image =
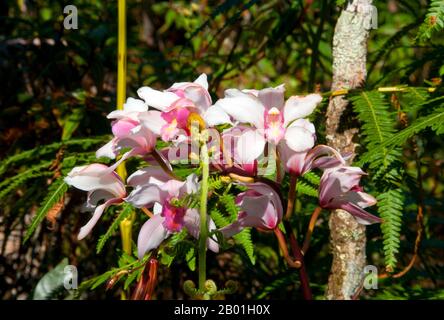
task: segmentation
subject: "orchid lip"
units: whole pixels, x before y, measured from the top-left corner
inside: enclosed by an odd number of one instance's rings
[[[265,136],[267,140],[276,144],[277,144],[283,139],[285,135],[284,120],[281,113],[277,108],[274,107],[269,110],[264,112],[264,118]]]

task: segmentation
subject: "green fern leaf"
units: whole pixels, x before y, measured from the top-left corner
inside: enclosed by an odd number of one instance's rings
[[[256,263],[256,259],[254,251],[254,245],[251,238],[251,228],[245,228],[239,233],[234,236],[235,242],[242,247],[249,258],[251,263],[254,265]]]
[[[306,180],[312,184],[316,186],[319,186],[320,184],[320,176],[314,172],[312,171],[310,171],[306,173],[301,177]]]
[[[218,228],[222,228],[228,225],[230,222],[217,208],[213,208],[210,213],[210,215],[212,219],[215,223],[217,227]]]
[[[431,0],[430,6],[428,10],[424,21],[422,25],[420,26],[416,40],[423,41],[427,40],[431,38],[433,34],[444,29],[444,0]]]
[[[318,190],[313,187],[310,185],[302,181],[298,181],[297,184],[297,193],[299,194],[303,194],[308,196],[317,198],[318,196]]]
[[[0,199],[2,199],[8,195],[14,190],[29,180],[40,177],[50,175],[53,173],[43,170],[47,168],[51,165],[52,161],[44,161],[28,169],[27,170],[5,180],[0,183]]]
[[[28,228],[24,237],[23,243],[25,243],[31,236],[34,232],[38,226],[46,216],[49,210],[54,207],[54,206],[64,195],[68,190],[68,185],[64,182],[63,178],[59,178],[49,186],[48,194],[43,201],[39,209]]]
[[[370,162],[374,156],[390,148],[403,145],[408,139],[422,131],[427,128],[431,128],[438,134],[442,134],[444,131],[444,107],[437,108],[433,113],[426,116],[416,119],[411,125],[397,133],[383,142],[378,146],[376,146],[368,152],[360,159],[359,164],[363,165],[362,164]]]
[[[234,195],[230,194],[223,194],[218,200],[222,203],[226,210],[230,215],[230,221],[234,221],[237,217],[238,216],[239,208],[236,203],[235,200],[236,199]]]
[[[25,160],[36,159],[43,156],[53,153],[64,145],[68,147],[74,146],[79,147],[83,150],[87,150],[96,145],[104,142],[110,138],[109,136],[97,136],[99,137],[82,138],[74,139],[70,139],[64,142],[56,142],[51,144],[40,146],[30,150],[24,151],[15,155],[10,156],[0,162],[0,175],[3,175],[8,169],[11,165],[19,163]]]
[[[383,235],[383,246],[385,257],[385,262],[387,269],[392,270],[395,268],[397,262],[396,255],[398,253],[400,245],[400,236],[402,224],[402,216],[404,204],[404,198],[401,189],[392,189],[382,193],[377,197],[378,203],[378,210],[383,220],[381,224],[381,228]]]
[[[354,109],[357,113],[359,119],[362,123],[361,130],[363,138],[367,151],[362,157],[365,157],[367,153],[375,148],[391,137],[392,137],[395,131],[395,121],[394,112],[390,112],[388,103],[383,94],[382,93],[375,91],[366,92],[364,91],[356,95],[349,97],[353,104]],[[382,166],[385,168],[389,167],[390,162],[396,159],[394,152],[396,152],[383,147],[380,152],[372,157],[372,167],[376,168]],[[397,155],[399,155],[399,149]]]
[[[396,262],[396,254],[399,248],[401,226],[402,222],[401,218],[402,214],[404,199],[399,188],[403,179],[403,172],[401,159],[402,153],[399,147],[395,148],[382,148],[379,153],[374,154],[370,157],[371,161],[369,167],[372,172],[371,177],[373,182],[378,186],[377,190],[382,190],[382,193],[377,196],[378,202],[378,213],[384,221],[381,225],[383,237],[385,259],[387,267],[393,269]],[[352,98],[354,108],[358,115],[359,119],[362,123],[362,129],[363,141],[366,151],[362,157],[365,157],[375,149],[394,136],[396,123],[394,112],[391,112],[388,103],[383,94],[375,91],[363,92]]]
[[[113,234],[117,231],[119,227],[121,222],[130,215],[133,210],[132,206],[128,204],[124,204],[122,209],[106,232],[105,234],[101,235],[97,244],[96,249],[97,254],[101,252],[105,244]]]

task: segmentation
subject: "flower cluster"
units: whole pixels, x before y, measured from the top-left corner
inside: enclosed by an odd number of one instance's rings
[[[107,207],[126,202],[137,208],[152,210],[152,216],[141,228],[138,238],[139,257],[156,248],[170,235],[185,228],[192,237],[199,238],[201,216],[195,206],[190,205],[191,199],[200,195],[202,182],[195,173],[182,180],[173,174],[174,161],[189,162],[190,166],[201,161],[199,148],[204,144],[208,147],[211,174],[230,175],[249,178],[235,182],[244,185],[246,190],[237,195],[236,202],[240,209],[237,220],[219,230],[225,237],[231,237],[246,227],[274,230],[283,219],[284,207],[280,190],[276,190],[276,184],[267,183],[265,179],[257,179],[262,173],[263,165],[275,160],[276,168],[275,182],[281,182],[285,173],[297,177],[315,168],[324,169],[319,190],[319,206],[328,209],[344,209],[354,216],[358,222],[365,224],[379,222],[379,218],[368,213],[363,208],[375,204],[376,200],[359,186],[359,180],[365,174],[360,168],[346,166],[347,155],[342,155],[332,148],[325,145],[316,145],[315,127],[307,118],[322,100],[321,95],[293,96],[285,100],[285,85],[259,90],[247,90],[229,89],[225,91],[225,96],[214,103],[208,91],[207,75],[202,74],[193,82],[174,83],[168,90],[160,91],[144,86],[137,91],[140,99],[128,98],[122,109],[110,113],[113,138],[96,153],[97,157],[106,157],[117,160],[110,166],[97,163],[74,168],[65,179],[68,184],[88,192],[86,208],[94,212],[87,224],[81,228],[78,238],[82,239],[90,233]],[[139,157],[147,166],[129,175],[125,181],[115,172],[115,168],[131,157]],[[217,238],[213,235],[207,239],[207,247],[215,253],[219,250]],[[210,232],[217,229],[214,222],[207,216],[207,227]],[[161,149],[155,147],[160,140],[169,147]]]

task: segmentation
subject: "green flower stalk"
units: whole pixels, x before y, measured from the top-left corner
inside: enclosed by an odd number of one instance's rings
[[[209,170],[209,160],[208,149],[206,143],[206,139],[202,139],[204,140],[201,147],[201,155],[202,177],[201,187],[200,204],[200,231],[199,236],[198,259],[198,270],[199,290],[203,292],[205,290],[206,274],[206,246],[208,234],[207,215],[208,186]]]

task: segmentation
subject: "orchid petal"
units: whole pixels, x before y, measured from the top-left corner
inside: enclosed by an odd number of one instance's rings
[[[148,111],[143,113],[139,114],[139,119],[143,126],[144,126],[156,134],[159,135],[161,134],[161,128],[168,123],[163,119],[161,115],[162,113],[158,111]]]
[[[304,97],[294,96],[290,97],[286,102],[284,108],[284,118],[285,122],[284,125],[286,126],[294,120],[297,119],[304,118],[310,115],[318,104],[322,101],[322,97],[318,94],[311,94]]]
[[[96,158],[105,157],[112,159],[115,159],[117,154],[117,153],[115,150],[114,146],[117,140],[118,139],[114,138],[99,149],[96,152]]]
[[[184,91],[185,97],[193,102],[196,107],[201,111],[205,111],[206,110],[210,107],[212,103],[211,98],[207,90],[198,85],[191,85],[184,89]]]
[[[380,218],[369,213],[358,206],[354,204],[350,203],[346,203],[341,206],[341,208],[349,213],[354,216],[358,223],[365,225],[367,225],[375,223],[379,223],[382,221]]]
[[[147,185],[139,186],[134,189],[125,199],[126,202],[130,203],[134,206],[138,208],[147,207],[151,207],[156,202],[163,203],[168,196],[168,193],[161,189],[158,185],[152,184]]]
[[[199,85],[206,90],[208,90],[208,86],[207,75],[204,73],[202,73],[194,82],[194,83]]]
[[[225,238],[229,238],[241,232],[244,228],[238,220],[237,220],[232,223],[224,227],[219,230]]]
[[[272,188],[268,185],[264,183],[260,182],[255,182],[257,183],[250,183],[246,185],[250,188],[250,189],[255,191],[260,194],[268,196],[270,201],[273,205],[276,211],[277,216],[279,221],[280,220],[281,220],[283,216],[283,208],[281,200],[279,194]]]
[[[164,218],[160,215],[155,215],[144,223],[139,233],[137,242],[138,250],[138,256],[141,260],[146,253],[156,248],[168,237],[169,233],[163,225]]]
[[[263,154],[266,141],[265,140],[262,134],[255,130],[249,130],[245,132],[238,138],[236,147],[237,157],[240,163],[245,164],[250,164],[252,163]]]
[[[215,105],[221,108],[229,115],[235,120],[244,123],[249,123],[253,124],[257,128],[264,128],[264,112],[265,108],[259,100],[259,99],[250,94],[246,94],[241,92],[233,91],[233,93],[235,92],[236,96],[228,97],[218,100]]]
[[[285,87],[283,84],[279,86],[274,88],[269,88],[263,89],[257,92],[257,96],[267,110],[274,108],[281,110],[284,105],[285,100],[284,97]]]
[[[197,239],[199,238],[200,230],[200,217],[199,212],[195,209],[188,209],[184,217],[184,225],[187,229],[190,234]],[[214,235],[207,239],[207,248],[214,252],[217,253],[219,252],[219,246],[216,241],[216,237]],[[216,229],[214,222],[209,216],[207,216],[208,228],[210,232]]]
[[[378,202],[377,201],[374,197],[369,194],[362,192],[360,192],[350,191],[343,194],[339,197],[331,201],[331,206],[338,206],[344,203],[351,203],[363,208],[369,207],[374,205]]]
[[[209,107],[206,111],[203,116],[203,118],[206,124],[211,127],[214,126],[222,124],[232,124],[232,122],[230,119],[229,115],[218,105],[214,105],[214,106]]]
[[[93,191],[99,189],[105,190],[117,197],[123,197],[126,193],[125,187],[119,176],[108,167],[102,164],[93,164],[85,166],[77,167],[73,168],[64,180],[66,183],[84,191]]]
[[[162,111],[166,109],[172,105],[175,101],[179,99],[177,95],[171,92],[161,91],[155,90],[149,87],[141,87],[137,92],[139,96],[145,101],[147,105]]]
[[[297,152],[302,152],[306,151],[314,146],[315,141],[312,133],[306,129],[298,126],[287,128],[285,135],[285,142],[289,148]]]
[[[126,102],[123,106],[123,111],[128,112],[143,112],[148,110],[148,107],[143,100],[137,99],[130,97],[128,97]]]
[[[139,123],[135,121],[128,118],[124,118],[124,119],[117,120],[112,122],[112,130],[113,134],[116,138],[120,138],[124,137],[130,133],[132,129],[133,129],[139,125]]]
[[[135,187],[138,185],[153,184],[151,183],[158,185],[164,183],[172,178],[167,174],[164,170],[159,167],[155,166],[149,166],[136,171],[128,177],[127,182],[129,186]]]
[[[91,219],[81,228],[77,238],[81,240],[87,236],[91,231],[94,227],[100,218],[106,208],[110,206],[111,204],[120,203],[122,202],[122,199],[120,199],[112,198],[96,208],[94,213]]]

